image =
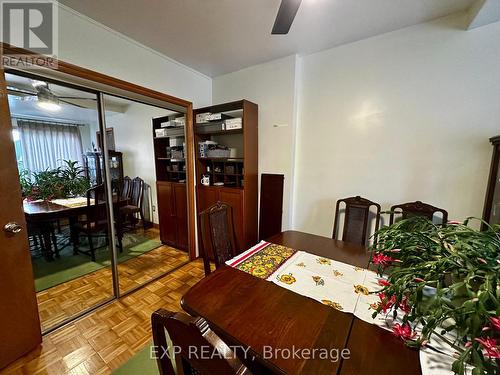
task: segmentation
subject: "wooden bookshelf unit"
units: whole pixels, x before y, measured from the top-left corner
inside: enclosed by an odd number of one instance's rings
[[[157,183],[157,206],[159,219],[160,235],[162,243],[179,249],[188,250],[188,224],[186,180],[187,176],[185,154],[185,126],[171,127],[164,127],[167,122],[184,117],[181,113],[175,115],[156,118],[152,119],[153,129],[153,137],[155,160],[155,164]],[[165,133],[161,135],[157,135],[157,129]]]
[[[193,120],[195,148],[195,166],[197,205],[198,214],[218,201],[225,202],[232,207],[234,227],[235,227],[237,254],[254,245],[258,239],[258,105],[246,100],[241,100],[235,102],[220,104],[194,110]],[[221,156],[217,154],[213,156],[207,154],[201,155],[200,144],[209,141],[232,148],[233,154]],[[222,114],[222,120],[197,122],[198,115],[206,113]],[[225,130],[226,119],[242,118],[241,129]],[[203,176],[208,176],[210,181],[208,186],[201,184]],[[206,244],[205,251],[211,254],[211,244]],[[199,244],[201,249],[201,233],[199,232]]]

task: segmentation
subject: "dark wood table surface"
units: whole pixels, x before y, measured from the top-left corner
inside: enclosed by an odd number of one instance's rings
[[[232,345],[240,345],[251,348],[251,352],[259,362],[276,373],[287,374],[329,374],[372,375],[421,374],[418,351],[408,348],[390,332],[376,326],[357,319],[354,315],[338,311],[309,298],[292,292],[275,284],[230,267],[222,267],[191,288],[182,299],[181,305],[189,314],[205,318],[214,330]],[[367,267],[370,255],[365,247],[323,237],[295,231],[286,231],[270,238],[268,241],[361,267]],[[265,350],[270,347],[281,349],[350,349],[350,359],[335,361],[323,359],[286,358],[286,355],[264,360]]]

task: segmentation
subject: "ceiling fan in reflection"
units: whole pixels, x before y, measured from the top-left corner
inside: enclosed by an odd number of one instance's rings
[[[12,95],[24,101],[35,101],[39,107],[51,111],[58,111],[61,107],[60,103],[64,103],[70,105],[81,108],[89,108],[86,106],[74,102],[84,100],[96,101],[98,98],[90,98],[74,96],[64,96],[55,94],[51,89],[48,82],[35,80],[31,81],[33,89],[31,90],[23,87],[7,86],[7,91],[9,95]]]

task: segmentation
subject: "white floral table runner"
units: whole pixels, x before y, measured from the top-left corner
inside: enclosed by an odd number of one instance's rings
[[[75,208],[85,206],[87,205],[87,198],[85,197],[74,197],[76,198],[59,199],[55,199],[50,202],[69,208]],[[90,204],[93,205],[94,203],[94,199],[90,199]]]
[[[236,257],[225,263],[230,266],[267,280],[296,293],[313,299],[340,311],[354,314],[357,318],[385,329],[391,331],[395,323],[402,323],[398,318],[394,319],[382,312],[374,318],[372,316],[380,304],[381,300],[379,293],[383,287],[380,283],[383,279],[372,271],[305,252],[291,249],[284,246],[262,241],[260,243]],[[433,339],[433,345],[420,351],[420,360],[423,375],[452,375],[451,364],[454,360],[452,350],[446,345],[442,345],[439,340]],[[405,305],[399,308],[404,309]]]

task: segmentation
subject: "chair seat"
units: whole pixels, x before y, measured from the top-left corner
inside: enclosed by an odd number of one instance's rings
[[[133,205],[127,205],[120,208],[120,212],[124,213],[125,214],[132,214],[140,212],[142,210],[138,207]]]

